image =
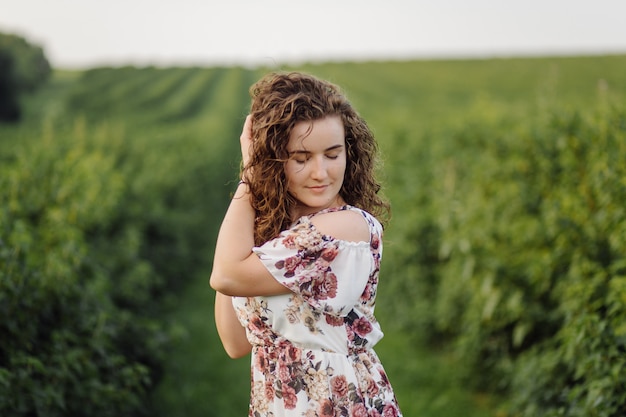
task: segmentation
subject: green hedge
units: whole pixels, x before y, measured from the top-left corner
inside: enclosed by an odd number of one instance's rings
[[[92,242],[96,235],[110,234],[117,226],[124,229],[107,244],[109,251],[124,252],[131,261],[135,275],[126,270],[126,278],[133,276],[133,282],[153,279],[149,265],[138,257],[139,248],[132,237],[132,228],[125,225],[113,225],[112,216],[124,202],[125,186],[122,176],[116,172],[117,160],[98,145],[112,136],[109,131],[96,138],[79,129],[19,147],[13,154],[5,154],[0,171],[0,308],[3,319],[0,323],[0,414],[9,416],[30,415],[62,416],[81,415],[133,415],[142,409],[146,390],[156,377],[150,367],[158,356],[165,332],[148,319],[134,316],[124,309],[119,308],[109,292],[117,268],[93,256]],[[131,351],[127,345],[137,345]]]
[[[414,338],[429,341],[435,346],[451,346],[469,384],[508,397],[513,415],[534,416],[583,416],[616,417],[626,413],[626,163],[626,114],[623,107],[600,101],[595,108],[579,110],[548,109],[547,116],[537,116],[523,120],[487,106],[439,138],[430,137],[403,147],[413,158],[415,177],[408,179],[406,175],[392,178],[397,187],[408,190],[400,203],[415,207],[406,219],[396,219],[404,230],[402,241],[393,242],[398,257],[388,275],[402,276],[394,281],[394,295],[404,294],[395,309],[401,323]],[[397,134],[396,142],[402,145],[402,131]]]
[[[164,357],[174,330],[163,324],[162,313],[177,301],[176,294],[196,268],[206,265],[209,259],[202,259],[203,249],[211,237],[212,217],[202,210],[211,208],[210,204],[199,206],[212,196],[206,183],[220,178],[209,175],[211,160],[190,145],[180,152],[172,152],[173,139],[168,136],[153,141],[148,149],[141,135],[131,141],[125,130],[112,124],[88,125],[78,118],[72,128],[56,127],[19,144],[13,153],[5,150],[0,170],[0,309],[3,319],[0,325],[0,415],[88,416],[152,415],[150,394],[161,378]]]
[[[196,104],[187,106],[178,121],[153,119],[152,113],[162,108],[142,110],[142,104],[125,114],[114,107],[122,100],[97,89],[99,79],[124,85],[129,76],[135,82],[144,74],[151,74],[156,70],[124,68],[89,71],[72,83],[65,83],[49,100],[32,101],[42,107],[29,112],[42,112],[43,121],[1,129],[7,145],[0,147],[0,310],[0,415],[15,416],[129,416],[158,415],[151,396],[163,376],[165,357],[180,330],[163,317],[169,308],[177,306],[179,291],[210,264],[210,247],[217,231],[216,214],[223,212],[229,198],[223,186],[235,178],[237,168],[220,156],[238,147],[236,132],[240,121],[225,123],[224,111],[231,114],[247,99],[244,88],[251,73],[241,70],[226,71],[177,69],[172,72],[198,77],[195,83],[208,87],[202,96],[194,89],[185,90]],[[75,107],[91,87],[95,111],[82,111]],[[207,113],[215,99],[221,103],[220,109]],[[185,107],[185,97],[177,96],[178,108]],[[157,72],[167,78],[170,71]]]

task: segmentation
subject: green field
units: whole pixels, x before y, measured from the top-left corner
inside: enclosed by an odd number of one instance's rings
[[[316,64],[279,70],[303,70],[339,84],[376,134],[383,156],[381,175],[394,213],[386,234],[377,313],[386,335],[377,347],[406,416],[583,416],[616,417],[626,412],[626,116],[626,56],[580,57]],[[213,241],[238,175],[239,131],[249,107],[248,87],[269,69],[120,67],[55,72],[52,80],[35,94],[24,98],[25,115],[21,124],[0,125],[0,306],[4,319],[0,339],[9,340],[0,367],[1,415],[89,415],[234,416],[247,414],[249,359],[231,361],[224,353],[215,332],[212,316],[213,293],[208,284]]]

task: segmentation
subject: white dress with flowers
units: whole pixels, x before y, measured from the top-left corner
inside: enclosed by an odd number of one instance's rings
[[[367,212],[351,206],[343,206],[322,211],[317,214],[341,210],[355,210],[362,214],[369,227],[371,237],[369,242],[348,242],[321,234],[310,221],[310,216],[303,217],[278,237],[253,250],[275,278],[293,292],[288,294],[268,297],[234,297],[233,305],[252,345],[252,383],[249,417],[325,417],[329,416],[386,417],[401,416],[393,391],[378,357],[372,347],[384,336],[374,316],[374,310],[382,248],[382,228],[379,222]]]

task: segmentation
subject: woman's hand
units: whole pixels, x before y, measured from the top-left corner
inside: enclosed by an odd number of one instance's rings
[[[246,167],[249,161],[252,148],[252,119],[250,114],[246,118],[240,138],[240,142],[242,155],[243,166]]]

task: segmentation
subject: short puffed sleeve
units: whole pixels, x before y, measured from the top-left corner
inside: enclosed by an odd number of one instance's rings
[[[295,293],[300,295],[313,309],[338,316],[345,316],[358,304],[367,284],[374,265],[369,242],[349,242],[335,239],[321,234],[305,217],[293,227],[283,232],[276,238],[253,250],[275,279]]]

